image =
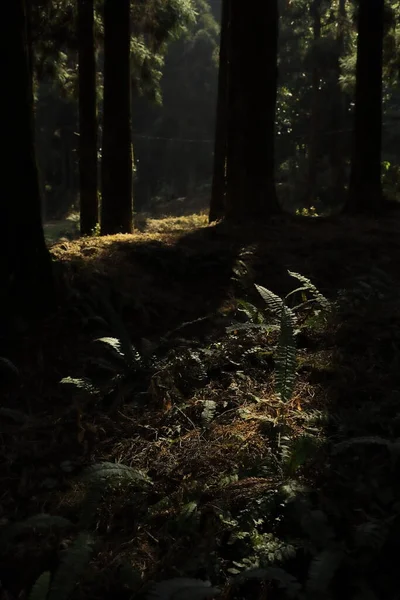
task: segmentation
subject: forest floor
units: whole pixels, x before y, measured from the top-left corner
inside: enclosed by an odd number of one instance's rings
[[[301,598],[398,599],[397,555],[400,526],[399,442],[400,436],[400,221],[395,217],[378,221],[341,218],[332,221],[275,219],[258,231],[206,225],[204,215],[160,222],[137,234],[61,241],[51,247],[60,297],[59,311],[37,329],[23,332],[7,357],[18,368],[18,374],[4,362],[2,404],[0,408],[0,600],[27,597],[35,581],[32,600],[45,599],[51,571],[50,600],[148,597],[151,582],[186,577],[208,580],[229,598]],[[286,302],[296,316],[296,325],[274,318],[274,299],[268,306],[253,284],[265,287],[281,298],[300,287]],[[165,600],[207,597],[205,590],[183,591],[164,584],[153,595]],[[318,291],[291,275],[287,271],[307,277]],[[186,579],[175,586],[188,587]]]

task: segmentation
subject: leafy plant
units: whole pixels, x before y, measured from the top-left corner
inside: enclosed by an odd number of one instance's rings
[[[0,539],[3,544],[8,543],[15,539],[17,537],[31,531],[42,533],[46,532],[54,528],[60,529],[70,527],[72,526],[72,522],[66,518],[56,515],[52,515],[45,513],[41,513],[28,518],[25,520],[9,525],[1,532]]]
[[[81,526],[87,528],[92,522],[104,494],[110,489],[121,486],[145,489],[152,485],[152,480],[142,472],[129,466],[118,463],[104,462],[95,464],[85,470],[80,480],[84,485],[86,489],[86,495],[81,507]]]
[[[93,549],[93,540],[89,534],[82,531],[68,549],[62,552],[59,566],[52,577],[48,571],[41,574],[34,584],[29,595],[29,600],[67,600],[72,594],[89,562]]]
[[[255,285],[256,289],[266,304],[268,309],[274,318],[279,321],[279,337],[276,352],[276,361],[275,382],[276,390],[280,398],[284,402],[288,402],[292,398],[295,386],[296,368],[296,342],[295,337],[298,332],[298,320],[295,310],[301,308],[306,304],[312,302],[317,302],[327,311],[330,307],[330,303],[317,289],[307,277],[288,270],[289,275],[301,282],[302,286],[292,291],[282,299],[270,290],[259,285]],[[292,309],[287,304],[288,298],[298,293],[302,294],[303,302]],[[312,298],[307,300],[305,296],[306,292],[310,293]]]

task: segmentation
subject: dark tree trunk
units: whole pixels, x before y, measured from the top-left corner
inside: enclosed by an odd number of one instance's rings
[[[80,229],[81,235],[91,235],[97,224],[99,216],[97,186],[97,113],[96,90],[96,67],[94,29],[94,0],[78,0],[78,27],[79,87],[79,163],[80,185]]]
[[[270,215],[280,211],[276,193],[274,173],[274,146],[275,114],[277,90],[278,1],[270,0],[260,3],[255,17],[252,11],[243,10],[243,4],[234,0],[230,0],[230,30],[228,50],[229,69],[228,102],[228,138],[227,163],[226,218],[237,221],[264,219]]]
[[[229,11],[230,7],[229,0],[223,0],[222,5],[220,43],[218,85],[218,90],[215,133],[214,150],[214,159],[212,189],[209,218],[210,223],[215,221],[223,217],[225,212],[226,178],[227,145],[228,123],[228,57],[227,52],[228,46],[229,24]]]
[[[345,50],[345,25],[347,16],[346,9],[346,0],[339,0],[338,13],[337,56],[334,89],[334,101],[332,113],[331,127],[332,133],[330,136],[329,153],[332,177],[332,188],[336,206],[342,206],[344,201],[345,179],[345,166],[346,152],[345,135],[346,118],[348,106],[347,98],[342,89],[340,83],[341,69],[340,58],[343,57]]]
[[[41,200],[34,144],[33,91],[32,83],[31,60],[28,45],[28,25],[27,6],[25,0],[13,0],[9,5],[6,19],[2,19],[0,56],[3,87],[9,91],[3,95],[3,107],[0,114],[1,124],[2,142],[6,150],[1,159],[2,228],[0,257],[1,273],[1,289],[0,293],[1,313],[8,326],[10,316],[35,317],[45,314],[54,306],[54,294],[51,261],[45,242],[41,216]]]
[[[382,68],[384,17],[384,0],[360,0],[358,12],[358,33],[356,79],[353,151],[352,158],[349,191],[347,200],[346,211],[353,213],[376,213],[382,210],[383,204],[381,178],[382,113]]]
[[[131,120],[130,67],[130,0],[105,0],[104,7],[104,86],[102,160],[101,168],[102,186],[101,227],[102,235],[121,233],[131,233],[133,226],[132,171]]]
[[[310,133],[308,147],[308,169],[304,204],[307,208],[313,205],[317,192],[317,184],[318,164],[320,153],[320,136],[321,114],[321,77],[319,65],[319,55],[318,44],[321,38],[321,0],[313,0],[309,10],[312,17],[313,43],[312,92],[312,100],[310,126]]]

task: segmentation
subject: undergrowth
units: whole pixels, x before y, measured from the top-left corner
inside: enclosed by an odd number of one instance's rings
[[[242,254],[233,270],[234,294],[227,305],[149,339],[135,336],[110,299],[81,298],[80,319],[91,326],[92,340],[76,358],[76,372],[64,373],[60,395],[65,405],[62,424],[53,420],[48,427],[71,427],[84,456],[81,461],[71,458],[40,513],[27,515],[19,511],[0,527],[3,557],[21,554],[25,562],[37,546],[49,545],[57,559],[40,565],[22,590],[31,600],[61,600],[86,594],[103,599],[104,593],[155,600],[225,597],[312,600],[398,598],[394,572],[388,567],[396,551],[400,522],[400,490],[397,480],[400,452],[400,423],[396,390],[386,391],[395,371],[399,328],[396,323],[390,337],[390,364],[376,349],[387,350],[388,339],[372,339],[370,353],[357,316],[373,324],[378,305],[397,306],[396,286],[380,272],[361,278],[331,301],[308,278],[289,269],[288,280],[296,284],[284,295],[259,284],[246,254]],[[31,416],[16,410],[12,432],[31,434]],[[353,392],[360,373],[368,384],[368,392]],[[355,359],[348,350],[362,338],[363,344]],[[322,384],[333,376],[334,380],[329,398]],[[6,367],[18,378],[17,368],[7,362]],[[390,578],[381,576],[389,568]]]

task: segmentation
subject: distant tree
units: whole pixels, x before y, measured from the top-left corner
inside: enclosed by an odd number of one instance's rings
[[[130,0],[105,0],[104,5],[104,85],[101,177],[102,181],[101,226],[102,235],[121,233],[131,233],[133,224],[132,171],[131,110],[131,75],[130,52],[131,37]]]
[[[277,199],[274,175],[274,139],[277,90],[278,0],[263,2],[258,6],[256,15],[250,10],[243,10],[243,4],[234,0],[224,0],[230,4],[230,24],[228,54],[229,67],[228,86],[228,125],[226,215],[227,219],[239,221],[245,218],[254,219],[262,219],[280,210]]]
[[[225,212],[226,180],[226,170],[228,131],[228,70],[228,57],[227,53],[228,49],[229,24],[230,18],[229,12],[230,6],[229,2],[225,1],[222,4],[220,41],[218,85],[214,149],[214,162],[209,219],[210,223],[215,221],[223,217]]]
[[[98,222],[99,213],[98,206],[97,173],[97,125],[96,78],[96,64],[94,26],[94,0],[77,0],[78,14],[77,28],[78,32],[78,57],[79,65],[78,69],[79,85],[79,162],[80,184],[80,227],[81,235],[91,235]]]
[[[383,60],[384,12],[384,0],[359,0],[357,23],[358,29],[355,101],[354,126],[354,134],[349,191],[346,207],[346,212],[359,213],[375,213],[381,211],[383,204],[381,174],[382,129],[382,82]]]
[[[318,46],[321,40],[321,31],[322,25],[321,20],[322,4],[322,0],[313,0],[310,5],[310,15],[312,19],[312,30],[313,34],[312,49],[312,71],[311,75],[312,87],[311,114],[309,129],[307,176],[304,201],[304,205],[309,207],[313,205],[315,200],[317,189],[317,183],[318,165],[320,157],[321,133],[321,76],[318,53]]]
[[[41,216],[41,201],[34,144],[32,73],[30,69],[31,61],[29,57],[27,23],[28,25],[26,0],[13,0],[8,7],[7,18],[2,20],[1,34],[2,46],[0,54],[1,60],[2,83],[9,92],[3,96],[3,109],[0,114],[2,139],[5,151],[1,160],[2,186],[2,215],[1,284],[2,315],[34,316],[47,311],[53,304],[54,299],[51,260],[45,242]]]
[[[335,60],[334,92],[333,90],[334,101],[331,113],[331,128],[332,132],[328,146],[329,150],[329,157],[332,171],[333,191],[334,197],[338,205],[343,205],[346,173],[345,167],[346,153],[346,134],[345,132],[349,99],[343,91],[340,80],[342,75],[341,58],[345,55],[346,45],[346,27],[347,15],[346,4],[347,0],[339,0],[337,12],[337,29],[336,42],[337,52]]]

